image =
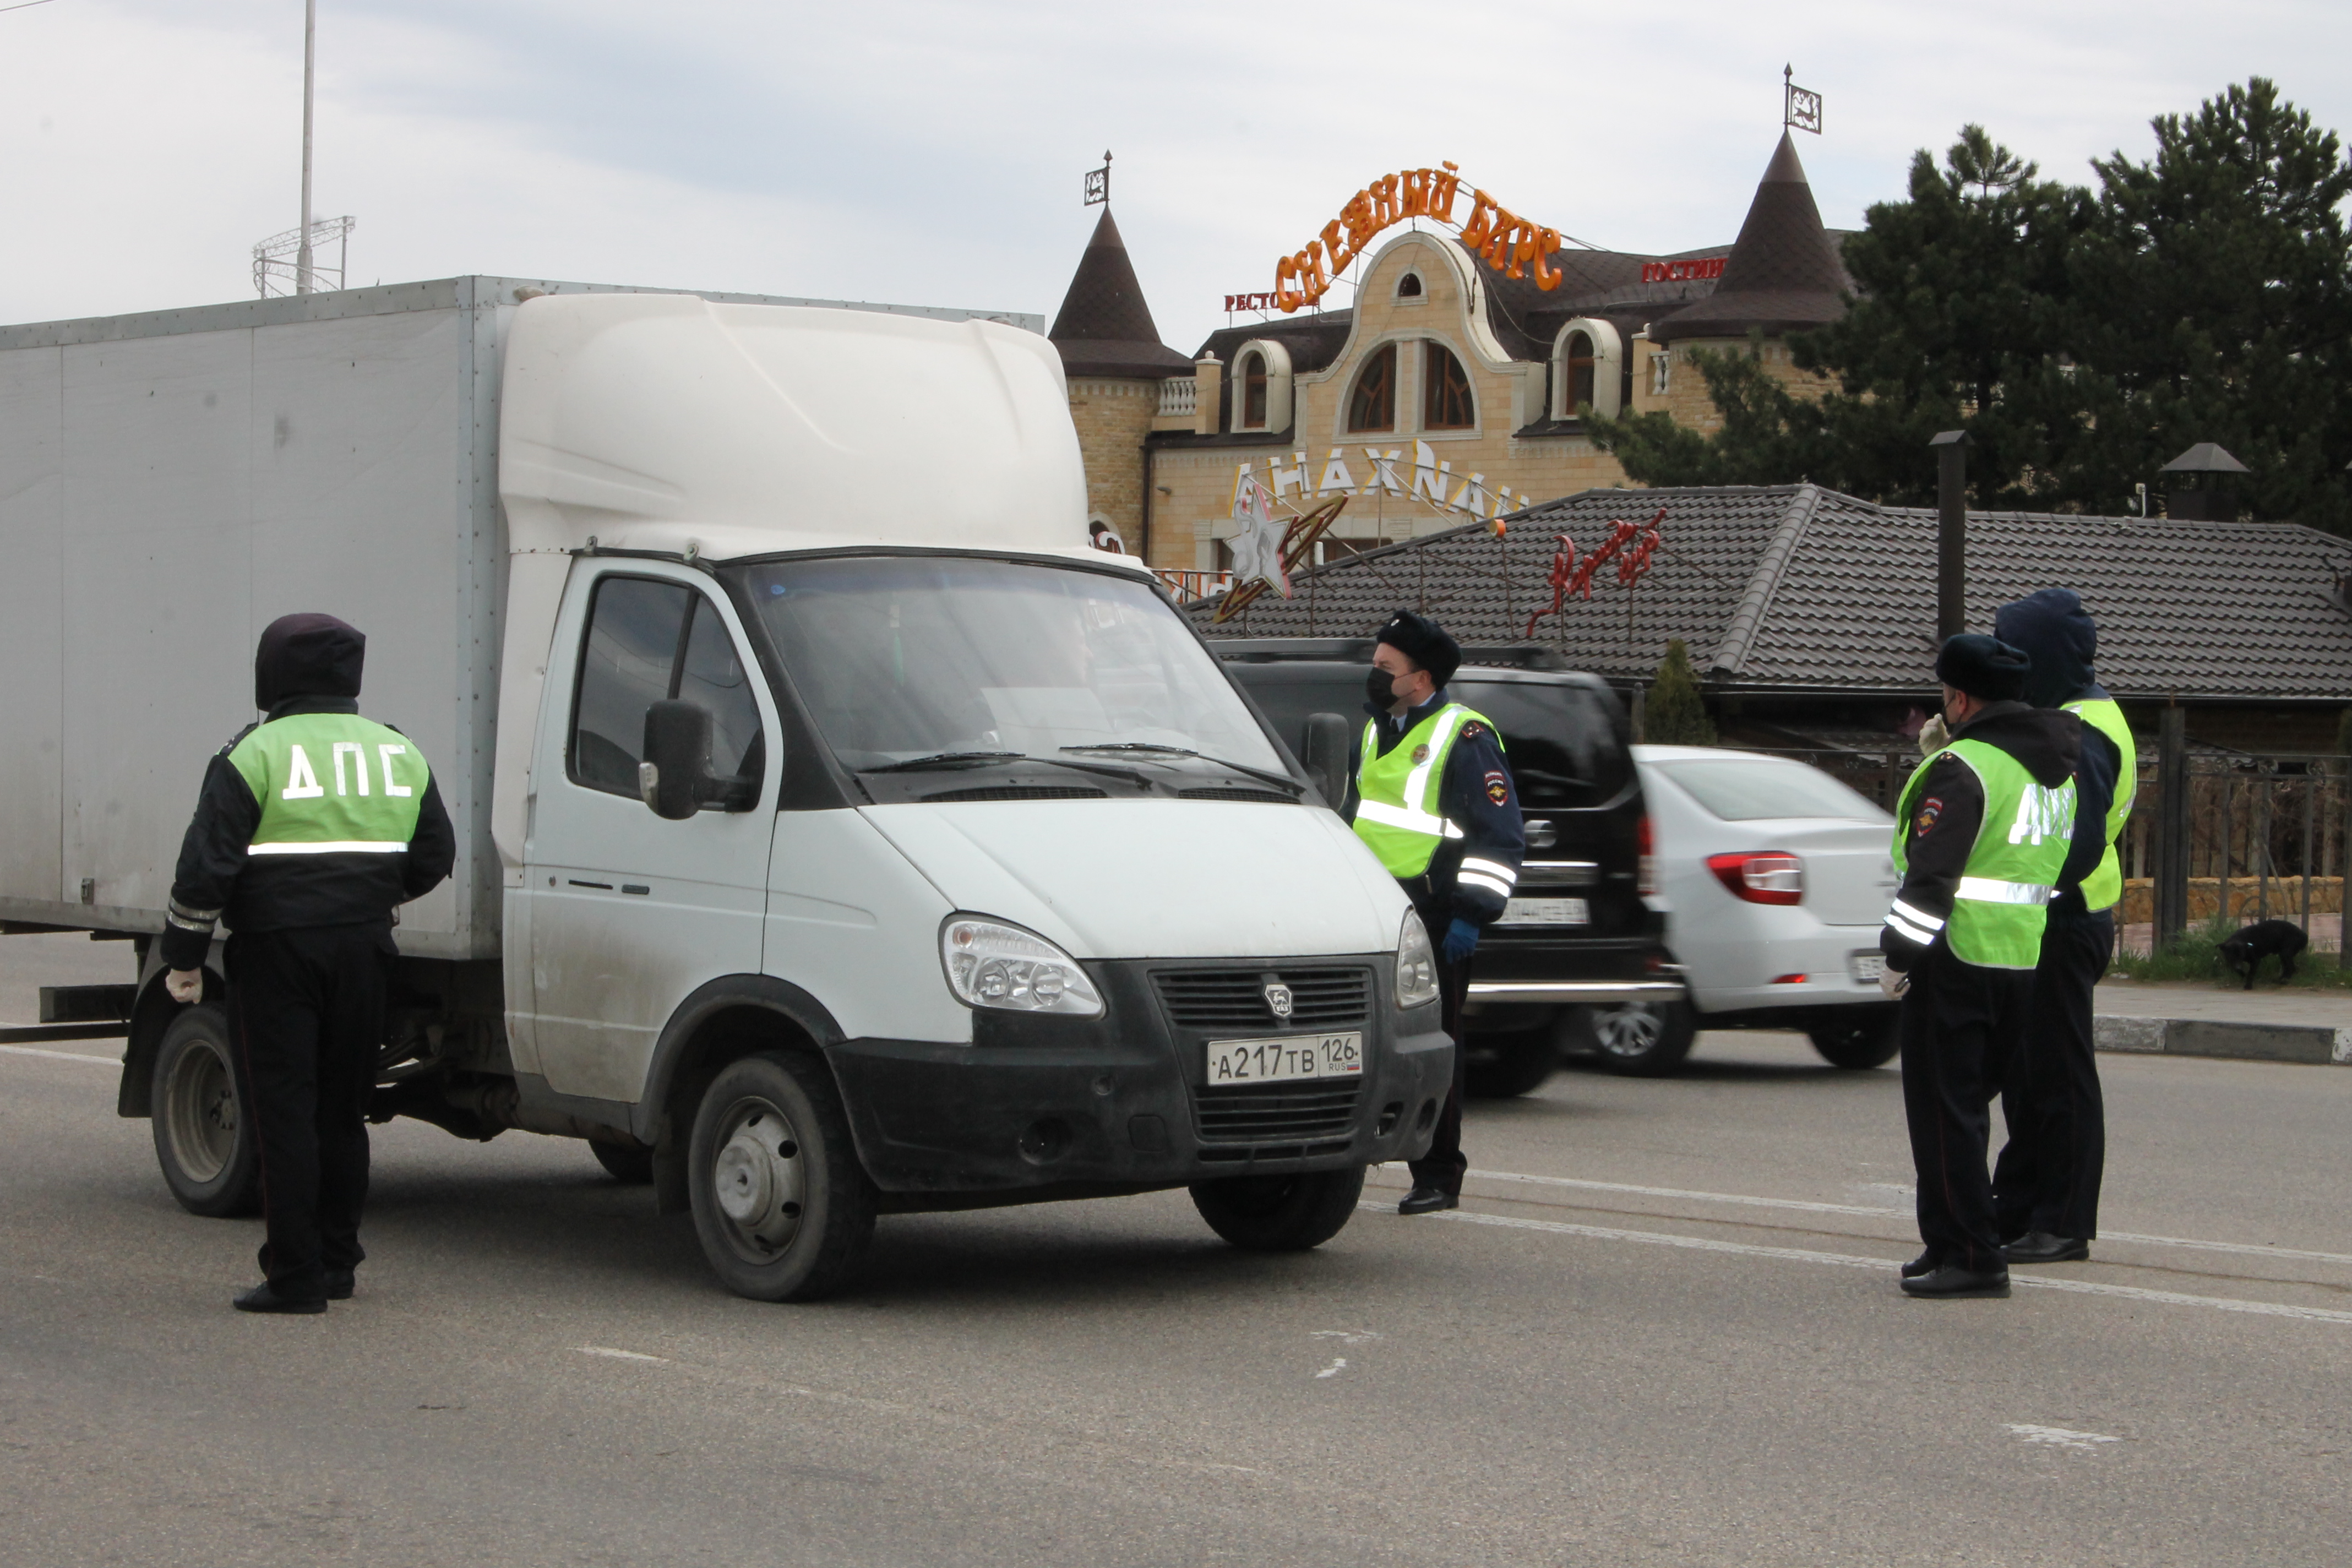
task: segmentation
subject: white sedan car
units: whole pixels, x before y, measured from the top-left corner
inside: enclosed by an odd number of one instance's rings
[[[1893,822],[1888,813],[1819,769],[1789,758],[1716,748],[1644,745],[1633,748],[1652,818],[1660,892],[1668,906],[1668,944],[1683,966],[1701,1028],[1753,1027],[1802,1030],[1825,1059],[1841,1068],[1875,1068],[1896,1053],[1895,1008],[1879,992],[1879,929],[1897,884],[1890,856]]]

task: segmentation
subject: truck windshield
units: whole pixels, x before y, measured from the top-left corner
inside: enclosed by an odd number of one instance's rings
[[[736,570],[822,734],[844,766],[863,771],[956,752],[1058,757],[1068,748],[1129,745],[1181,749],[1249,767],[1287,773],[1252,714],[1178,616],[1145,584],[1100,572],[977,558],[881,556],[761,563]]]

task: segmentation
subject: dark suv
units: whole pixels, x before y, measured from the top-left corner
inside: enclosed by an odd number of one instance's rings
[[[1490,719],[1502,736],[1527,820],[1528,848],[1515,896],[1502,919],[1489,927],[1475,956],[1465,1022],[1471,1091],[1492,1096],[1525,1093],[1548,1078],[1564,1050],[1591,1050],[1616,1070],[1644,1074],[1671,1072],[1689,1050],[1696,1017],[1664,946],[1664,919],[1651,898],[1649,826],[1622,706],[1599,678],[1570,670],[1550,648],[1530,646],[1468,647],[1448,694]],[[1376,644],[1365,638],[1219,638],[1208,644],[1296,755],[1307,756],[1309,716],[1334,713],[1348,721],[1349,780],[1365,722],[1363,686]]]

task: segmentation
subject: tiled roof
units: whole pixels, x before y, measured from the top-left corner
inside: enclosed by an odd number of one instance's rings
[[[1160,342],[1116,223],[1107,206],[1079,264],[1048,337],[1056,345],[1069,375],[1163,377],[1190,373],[1192,363]]]
[[[1619,679],[1649,678],[1671,637],[1685,639],[1706,682],[1721,689],[1932,690],[1937,521],[1932,510],[1887,508],[1809,485],[1784,487],[1587,491],[1512,515],[1504,541],[1476,523],[1302,572],[1289,601],[1265,595],[1242,618],[1212,629],[1204,608],[1194,611],[1207,635],[1369,635],[1396,605],[1422,607],[1465,641],[1517,640],[1551,596],[1546,577],[1561,531],[1589,553],[1617,518],[1639,523],[1664,507],[1663,549],[1630,599],[1609,564],[1596,577],[1593,595],[1538,622],[1536,634],[1579,667]],[[1989,630],[1997,605],[2051,584],[2076,588],[2101,626],[2099,675],[2123,698],[2352,702],[2352,615],[2340,584],[2352,575],[2352,542],[2296,525],[1971,511],[1969,521],[1969,626]]]

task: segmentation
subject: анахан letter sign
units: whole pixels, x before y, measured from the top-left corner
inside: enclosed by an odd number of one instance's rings
[[[1276,261],[1274,303],[1286,314],[1319,300],[1339,275],[1386,228],[1408,218],[1423,217],[1453,226],[1459,186],[1457,165],[1448,161],[1436,170],[1418,169],[1384,175],[1360,190],[1306,247]],[[1491,267],[1516,279],[1531,272],[1539,289],[1549,292],[1558,287],[1563,275],[1544,260],[1561,247],[1561,235],[1555,229],[1537,226],[1501,207],[1486,192],[1474,188],[1471,214],[1458,225],[1460,240]]]

